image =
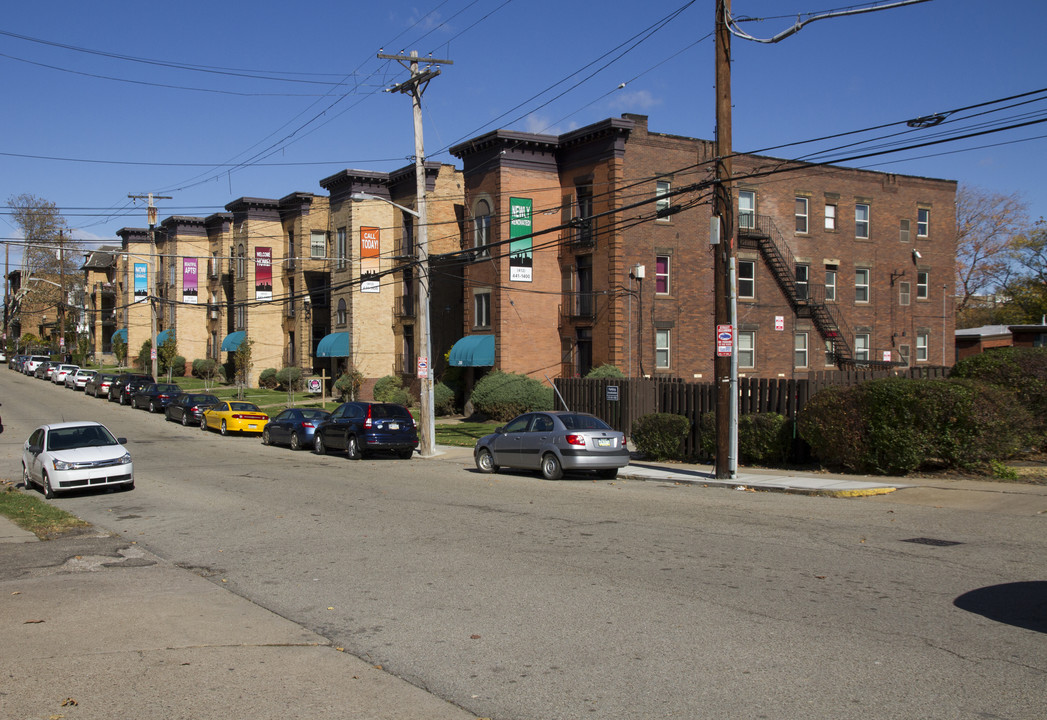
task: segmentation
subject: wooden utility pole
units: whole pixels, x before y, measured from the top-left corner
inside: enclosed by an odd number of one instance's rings
[[[716,390],[716,433],[715,478],[726,479],[732,477],[730,457],[731,397],[731,354],[722,351],[723,344],[720,332],[731,325],[730,301],[732,289],[728,280],[734,237],[732,178],[732,162],[731,55],[731,37],[726,21],[731,9],[731,0],[716,0],[715,37],[716,141],[715,179],[713,205],[713,221],[719,223],[714,235],[718,234],[719,244],[712,245],[714,252],[714,314],[716,329],[714,367]],[[731,353],[736,340],[731,328]]]
[[[409,56],[378,54],[378,58],[396,60],[410,69],[411,78],[389,89],[389,91],[410,94],[412,98],[415,148],[416,202],[418,217],[418,227],[416,249],[416,259],[419,269],[419,291],[417,295],[417,315],[420,332],[419,344],[425,354],[418,364],[417,370],[420,382],[420,409],[422,417],[419,450],[421,457],[431,457],[435,452],[435,426],[433,376],[435,364],[432,355],[430,307],[430,271],[428,246],[425,162],[421,102],[421,97],[430,80],[440,74],[440,69],[433,65],[454,64],[449,60],[423,59],[427,66],[424,70],[419,68],[419,58],[415,50]]]

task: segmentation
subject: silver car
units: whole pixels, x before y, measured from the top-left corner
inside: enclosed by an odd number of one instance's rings
[[[531,412],[517,417],[491,434],[480,438],[474,446],[474,458],[478,471],[491,474],[503,467],[537,470],[548,480],[559,480],[565,471],[595,471],[600,478],[611,479],[616,477],[619,469],[629,464],[629,456],[624,434],[615,430],[595,416],[585,413],[562,411],[558,412]]]
[[[34,430],[23,446],[22,465],[25,486],[36,485],[42,488],[44,496],[49,499],[61,491],[95,488],[116,487],[127,490],[135,488],[131,456],[123,446],[127,439],[114,437],[107,428],[96,422],[80,422],[68,422],[43,425]]]

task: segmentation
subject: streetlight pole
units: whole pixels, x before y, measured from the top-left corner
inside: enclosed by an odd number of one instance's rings
[[[130,199],[148,199],[148,212],[149,232],[153,272],[153,291],[159,287],[159,268],[155,232],[155,227],[157,219],[157,210],[154,204],[154,199],[172,199],[172,196],[160,196],[149,192],[146,196],[128,194]],[[149,292],[151,324],[151,373],[154,380],[158,375],[157,321],[156,298],[155,292]]]

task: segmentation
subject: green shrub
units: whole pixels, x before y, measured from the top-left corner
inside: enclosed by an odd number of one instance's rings
[[[287,390],[296,391],[303,389],[305,384],[301,368],[293,366],[283,368],[275,374],[275,379],[279,386]]]
[[[593,368],[584,376],[588,379],[615,378],[625,378],[624,373],[616,366],[612,364],[604,364]]]
[[[434,414],[438,416],[444,416],[454,414],[455,410],[455,392],[443,382],[439,382],[434,385]]]
[[[177,355],[172,359],[171,368],[172,375],[179,377],[185,377],[186,360],[183,356]]]
[[[223,366],[212,359],[208,358],[197,359],[192,362],[192,367],[191,371],[193,376],[202,379],[212,379],[224,377],[224,370]]]
[[[265,368],[260,374],[258,380],[258,384],[260,388],[268,389],[272,390],[278,388],[277,371],[275,368]]]
[[[394,403],[406,406],[411,405],[411,395],[403,386],[403,381],[398,375],[387,375],[377,380],[373,390],[373,397],[375,401]]]
[[[496,421],[508,421],[522,413],[534,410],[552,410],[554,395],[552,388],[544,385],[536,379],[524,375],[494,371],[481,378],[476,384],[470,398],[476,411]]]
[[[343,400],[356,400],[364,380],[363,376],[354,366],[349,366],[345,372],[334,382],[334,389],[338,391]]]
[[[1024,409],[1015,405],[1005,392],[981,383],[946,380],[917,380],[890,378],[847,387],[832,387],[820,392],[810,400],[798,419],[800,435],[810,444],[816,456],[826,465],[864,473],[902,475],[927,465],[965,468],[1013,456],[1028,446],[1030,417]]]
[[[684,416],[666,413],[655,413],[642,416],[633,423],[631,437],[638,451],[648,458],[654,460],[664,460],[681,459],[682,444],[690,429],[690,421]]]
[[[787,463],[792,445],[792,424],[787,417],[774,413],[753,413],[738,416],[738,458],[740,463],[760,465],[768,467],[780,467]],[[715,412],[705,412],[699,420],[700,448],[703,455],[710,457],[716,457],[716,419]]]
[[[1016,402],[1025,408],[1032,416],[1041,447],[1047,447],[1047,348],[1022,348],[1012,347],[996,349],[960,360],[950,371],[950,378],[976,380],[1012,393]]]

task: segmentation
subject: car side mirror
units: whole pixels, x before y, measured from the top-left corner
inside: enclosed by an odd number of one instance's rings
[[[118,444],[124,445],[128,442],[127,438],[123,437],[118,437],[117,440]]]
[[[503,434],[504,430],[504,426],[500,426],[496,427],[495,432],[497,434]]]

